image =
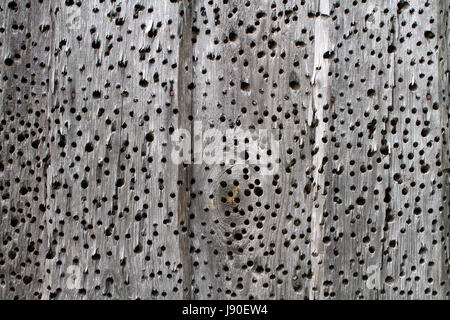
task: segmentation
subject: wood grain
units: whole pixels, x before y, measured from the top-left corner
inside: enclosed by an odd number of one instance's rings
[[[450,294],[449,267],[449,74],[449,1],[273,0],[253,1],[227,0],[71,1],[7,1],[0,2],[0,237],[0,299],[448,299]],[[251,145],[260,147],[258,157],[268,156],[272,170],[266,171],[263,162],[254,163]],[[181,148],[187,162],[174,161]],[[229,156],[212,162],[210,157],[224,154]],[[179,132],[186,134],[180,144]]]

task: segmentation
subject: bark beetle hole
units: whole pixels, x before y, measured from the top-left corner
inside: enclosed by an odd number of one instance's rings
[[[93,151],[94,149],[94,147],[92,143],[87,143],[85,147],[85,151],[88,152],[88,153]]]
[[[367,96],[369,97],[373,97],[376,93],[375,89],[372,89],[372,88],[367,91]]]
[[[246,91],[246,92],[250,91],[250,84],[248,82],[242,81],[241,82],[241,90]]]
[[[9,1],[8,4],[8,8],[15,11],[18,9],[18,5],[16,1]]]

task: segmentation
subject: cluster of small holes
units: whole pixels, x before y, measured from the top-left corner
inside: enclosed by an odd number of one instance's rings
[[[445,26],[448,8],[430,1],[402,1],[372,5],[370,1],[212,0],[197,2],[170,0],[140,1],[97,0],[93,1],[60,0],[6,1],[0,5],[1,100],[0,195],[1,204],[0,297],[45,299],[82,298],[250,298],[403,298],[445,297],[449,296],[448,263],[448,88],[440,73],[446,68]],[[191,128],[195,120],[212,129],[279,129],[279,171],[264,176],[258,166],[228,164],[175,165],[172,161],[172,134],[179,125]],[[68,287],[68,268],[74,266],[82,272],[78,288]],[[380,287],[368,289],[370,266],[379,267]],[[78,26],[65,27],[77,10],[83,13]]]

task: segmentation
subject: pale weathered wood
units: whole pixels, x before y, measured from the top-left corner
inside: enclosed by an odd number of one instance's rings
[[[253,1],[230,0],[54,1],[4,1],[0,2],[0,97],[1,101],[0,198],[0,299],[449,299],[449,148],[448,117],[449,1],[273,0]],[[279,143],[268,146],[274,171],[267,175],[263,166],[249,161],[206,163],[209,152],[238,151],[245,135],[262,142],[264,130],[269,130]],[[187,163],[177,163],[174,156],[182,146]],[[202,141],[203,159],[189,154],[188,147],[198,152]],[[216,129],[216,140],[207,136],[208,129]],[[180,128],[186,135],[184,145],[179,143]]]

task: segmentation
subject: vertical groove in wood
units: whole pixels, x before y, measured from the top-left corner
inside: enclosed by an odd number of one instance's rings
[[[182,0],[180,7],[180,12],[183,11],[183,16],[180,22],[181,27],[179,28],[180,46],[179,52],[178,83],[177,89],[178,105],[180,109],[180,115],[176,128],[184,128],[188,129],[192,132],[190,123],[193,109],[191,96],[189,92],[185,89],[191,85],[193,76],[192,65],[192,3],[188,1]],[[183,164],[178,164],[178,174],[183,183],[178,190],[179,199],[178,202],[178,224],[186,229],[180,236],[179,245],[183,268],[183,298],[188,299],[192,299],[192,258],[190,254],[190,219],[188,210],[190,203],[190,182],[192,178],[192,168]]]
[[[313,114],[313,118],[317,123],[314,140],[318,142],[317,151],[313,158],[314,200],[312,211],[311,224],[312,231],[311,252],[312,271],[313,275],[311,291],[309,296],[312,300],[321,297],[323,283],[325,279],[324,261],[324,251],[323,240],[325,235],[323,214],[326,210],[325,205],[326,198],[325,181],[326,177],[323,173],[323,160],[327,154],[326,145],[321,143],[326,137],[326,131],[324,119],[325,107],[330,99],[330,89],[329,78],[330,66],[329,59],[325,56],[333,51],[332,44],[330,40],[331,27],[330,18],[330,4],[328,0],[321,0],[317,2],[318,8],[318,12],[314,24],[314,63],[311,84],[313,88],[312,97],[313,102],[311,106]]]

